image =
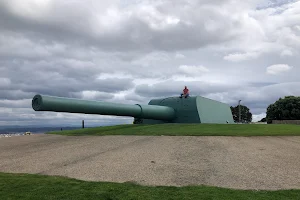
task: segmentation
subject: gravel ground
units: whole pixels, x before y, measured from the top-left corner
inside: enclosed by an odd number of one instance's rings
[[[61,175],[88,181],[134,182],[144,185],[170,185],[174,186],[197,185],[201,184],[240,189],[262,189],[271,190],[300,188],[300,137],[225,137],[159,136],[67,136],[37,134],[33,135],[5,138],[0,139],[0,172],[31,173],[53,175]]]

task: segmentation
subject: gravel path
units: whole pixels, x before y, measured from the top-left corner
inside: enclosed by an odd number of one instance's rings
[[[223,187],[243,189],[265,189],[270,190],[300,188],[300,137],[194,137],[186,136],[182,137],[158,136],[82,136],[78,137],[74,136],[42,135],[23,136],[0,139],[0,172],[33,173],[52,175],[61,175],[84,180],[99,181],[125,182],[130,181],[145,185],[167,185],[178,186],[203,184]]]

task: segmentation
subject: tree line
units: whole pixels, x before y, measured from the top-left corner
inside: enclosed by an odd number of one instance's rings
[[[300,97],[292,96],[285,96],[284,98],[280,98],[274,103],[269,105],[267,109],[266,122],[268,123],[272,123],[272,120],[300,120]]]
[[[284,98],[280,98],[272,104],[270,104],[267,108],[266,115],[267,116],[263,118],[258,122],[267,122],[268,124],[272,123],[272,120],[300,120],[300,97],[294,96],[285,96]],[[248,123],[252,121],[252,114],[247,106],[241,105],[241,122],[244,123]],[[235,122],[239,122],[239,105],[238,105],[234,107],[232,106],[230,107],[232,112],[233,118]]]

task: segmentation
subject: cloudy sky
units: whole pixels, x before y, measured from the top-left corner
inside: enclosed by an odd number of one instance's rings
[[[37,93],[47,95],[133,104],[138,103],[147,104],[150,99],[159,97],[178,96],[186,84],[189,88],[192,95],[199,95],[220,101],[235,106],[241,98],[242,104],[249,107],[255,122],[264,116],[268,105],[287,95],[300,95],[300,1],[266,0],[119,0],[102,1],[90,0],[0,0],[0,125],[80,125],[82,118],[89,125],[132,123],[132,118],[121,117],[45,112],[34,112],[31,106],[32,97]]]

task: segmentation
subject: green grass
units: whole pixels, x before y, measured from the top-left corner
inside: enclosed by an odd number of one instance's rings
[[[169,124],[147,125],[140,125],[128,124],[126,125],[122,125],[102,127],[89,128],[73,130],[63,131],[49,132],[49,134],[72,135],[93,135],[97,136],[110,135],[159,135],[178,136],[182,135],[187,136],[293,136],[300,135],[300,125],[280,124]]]
[[[217,200],[245,199],[248,200],[269,200],[300,199],[300,190],[289,190],[267,191],[237,190],[205,186],[195,186],[179,187],[161,186],[157,187],[143,186],[131,183],[120,183],[98,182],[90,182],[55,176],[49,176],[22,174],[18,174],[0,173],[0,199],[3,200],[13,199],[32,200],[36,199],[39,200],[45,199],[49,200],[56,199],[72,200],[81,199],[121,200],[170,200],[198,199]]]

